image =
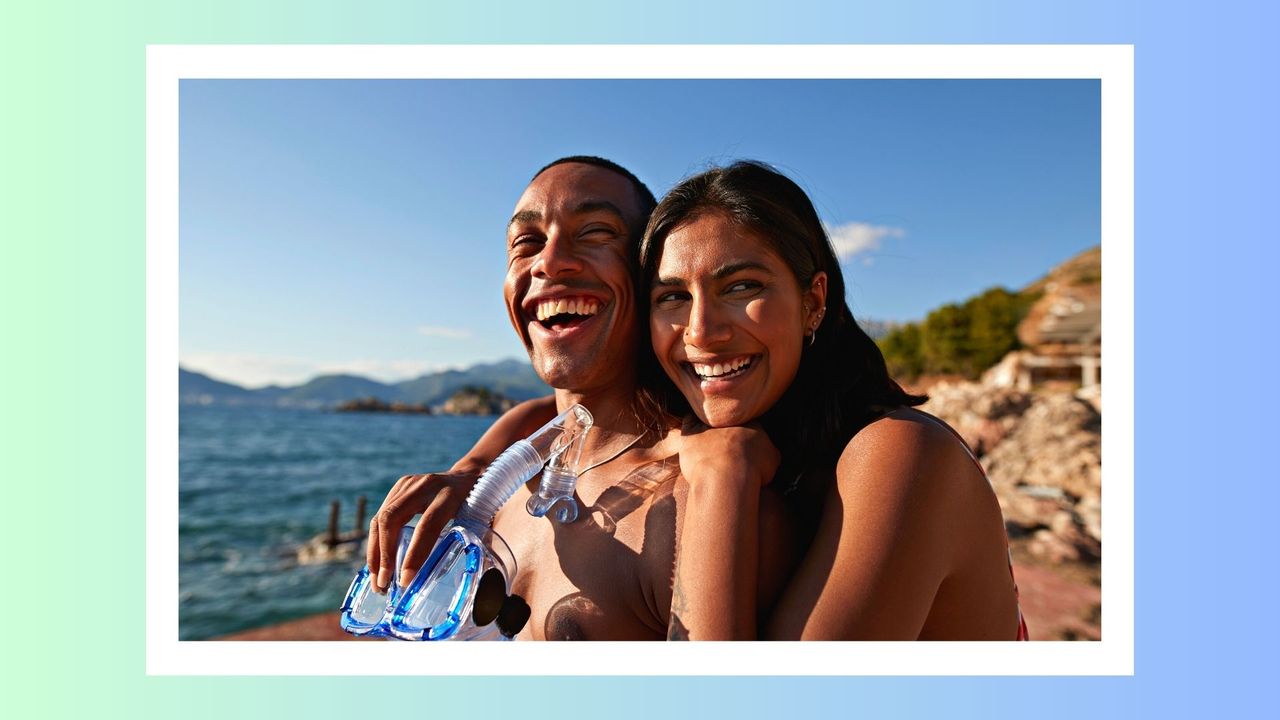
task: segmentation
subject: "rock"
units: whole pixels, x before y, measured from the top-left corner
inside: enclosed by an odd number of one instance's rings
[[[1080,518],[1082,528],[1089,537],[1100,543],[1102,538],[1101,519],[1101,504],[1099,496],[1090,496],[1081,499],[1075,506],[1076,515]]]
[[[920,408],[940,418],[954,428],[979,457],[998,445],[1018,423],[1020,416],[1030,404],[1032,398],[1030,394],[1009,388],[994,388],[971,382],[945,383],[934,385],[929,392],[929,400]]]
[[[1041,296],[1032,306],[1018,326],[1017,335],[1024,346],[1033,347],[1050,338],[1046,338],[1046,333],[1053,336],[1054,321],[1077,315],[1088,315],[1092,319],[1097,318],[1101,295],[1101,247],[1093,247],[1052,269],[1049,274],[1024,289],[1024,293],[1038,292]]]
[[[1022,392],[1009,383],[1015,374],[1017,353],[985,375],[982,382],[940,382],[929,389],[930,401],[921,407],[954,427],[979,456],[996,493],[1011,538],[1023,538],[1029,553],[1047,564],[1092,563],[1101,556],[1101,432],[1100,391],[1092,389],[1081,397],[1071,391]]]
[[[1029,552],[1040,559],[1056,564],[1078,561],[1082,558],[1080,553],[1073,543],[1058,536],[1048,529],[1044,529],[1035,533],[1027,547]]]
[[[355,399],[342,402],[335,409],[339,412],[385,412],[389,411],[390,407],[386,402],[374,397],[366,397]]]
[[[461,415],[500,415],[515,406],[516,402],[500,394],[483,387],[467,386],[458,391],[452,396],[440,407],[439,412],[446,414]]]
[[[1064,495],[1057,498],[1038,497],[1022,492],[1022,488],[1009,488],[997,494],[1006,523],[1012,523],[1020,527],[1024,533],[1050,527],[1053,518],[1063,511],[1070,512],[1072,504]]]
[[[1012,389],[1017,387],[1023,359],[1028,353],[1024,351],[1014,351],[1006,354],[1002,360],[983,373],[981,379],[981,385],[990,388],[1007,388]]]
[[[1060,510],[1053,515],[1050,519],[1049,528],[1056,536],[1066,538],[1076,531],[1076,526],[1073,514],[1070,510]]]
[[[424,405],[417,405],[400,402],[387,403],[377,398],[370,397],[341,402],[334,410],[341,412],[363,412],[413,414],[431,414],[430,408]]]
[[[1030,485],[1058,488],[1075,500],[1088,496],[1100,496],[1101,478],[1101,417],[1090,405],[1068,394],[1048,394],[1039,396],[1010,433],[982,461],[994,486]]]
[[[1076,397],[1088,403],[1099,413],[1101,413],[1101,384],[1079,389],[1075,393]]]

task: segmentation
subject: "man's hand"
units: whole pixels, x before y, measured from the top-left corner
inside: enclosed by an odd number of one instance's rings
[[[399,583],[403,588],[408,585],[429,554],[444,525],[456,515],[480,475],[480,471],[459,472],[406,475],[397,481],[371,520],[367,546],[367,562],[374,579],[375,590],[387,592],[395,567],[396,555],[402,528],[416,513],[422,513],[400,568]]]
[[[691,486],[708,482],[720,483],[738,481],[754,491],[771,482],[780,463],[780,454],[764,430],[757,425],[711,428],[701,423],[694,417],[684,422],[679,455],[682,475]]]
[[[416,513],[422,513],[400,569],[399,581],[402,586],[407,586],[428,556],[445,524],[456,516],[482,471],[508,446],[532,433],[557,415],[554,395],[522,402],[499,418],[484,434],[472,449],[447,472],[403,476],[396,482],[371,520],[368,537],[367,562],[374,580],[375,589],[384,593],[388,588],[395,570],[396,554],[402,528]]]

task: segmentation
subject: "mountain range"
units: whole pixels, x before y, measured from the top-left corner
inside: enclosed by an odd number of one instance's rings
[[[517,401],[547,395],[553,391],[539,379],[528,362],[511,359],[490,363],[481,363],[462,370],[449,370],[426,374],[417,378],[396,383],[384,383],[360,376],[345,374],[322,375],[298,386],[270,386],[252,389],[214,379],[204,374],[179,367],[179,397],[181,403],[308,407],[330,407],[344,401],[367,397],[374,397],[387,402],[433,405],[442,403],[465,386],[483,387]]]

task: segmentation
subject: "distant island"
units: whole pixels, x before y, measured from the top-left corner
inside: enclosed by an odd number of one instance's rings
[[[493,392],[484,387],[466,386],[457,392],[438,408],[438,412],[442,414],[463,415],[500,415],[515,406],[516,402],[499,393]]]
[[[374,397],[366,397],[342,402],[334,409],[338,412],[373,413],[420,414],[428,415],[432,414],[430,407],[422,404],[410,404],[398,402],[389,403]]]
[[[349,411],[361,411],[354,408],[361,402],[372,399],[387,406],[387,410],[366,409],[371,412],[421,412],[411,408],[442,408],[461,392],[470,389],[449,406],[466,415],[471,408],[486,409],[509,406],[521,401],[550,394],[552,390],[538,377],[527,360],[508,359],[492,363],[480,363],[464,369],[428,373],[417,378],[397,383],[384,383],[355,375],[337,374],[320,376],[298,386],[271,386],[253,389],[215,379],[202,373],[179,367],[179,400],[181,404],[303,408],[320,410],[335,409],[345,403],[355,403]]]
[[[492,391],[485,387],[468,385],[460,389],[443,403],[434,408],[425,404],[412,404],[401,402],[387,402],[375,397],[366,397],[342,402],[334,409],[338,412],[367,413],[470,415],[500,415],[515,406],[516,402],[501,394]]]

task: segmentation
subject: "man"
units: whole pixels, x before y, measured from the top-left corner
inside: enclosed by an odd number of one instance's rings
[[[503,290],[507,311],[530,356],[535,371],[555,390],[555,396],[525,403],[501,418],[449,473],[407,476],[397,482],[370,525],[368,560],[382,589],[390,582],[400,528],[417,512],[424,512],[400,574],[405,585],[424,560],[444,523],[455,514],[481,469],[505,447],[577,401],[590,410],[596,422],[586,444],[576,490],[580,519],[567,525],[529,516],[524,506],[536,482],[520,489],[498,514],[493,527],[510,545],[518,565],[512,593],[527,601],[532,612],[521,639],[657,639],[684,632],[671,614],[676,547],[683,519],[677,515],[686,493],[677,456],[680,436],[671,419],[649,410],[638,388],[636,358],[648,349],[631,277],[631,252],[655,203],[652,193],[626,169],[601,158],[577,156],[555,161],[538,172],[520,198],[507,228],[508,268]],[[769,596],[781,584],[770,579]]]

